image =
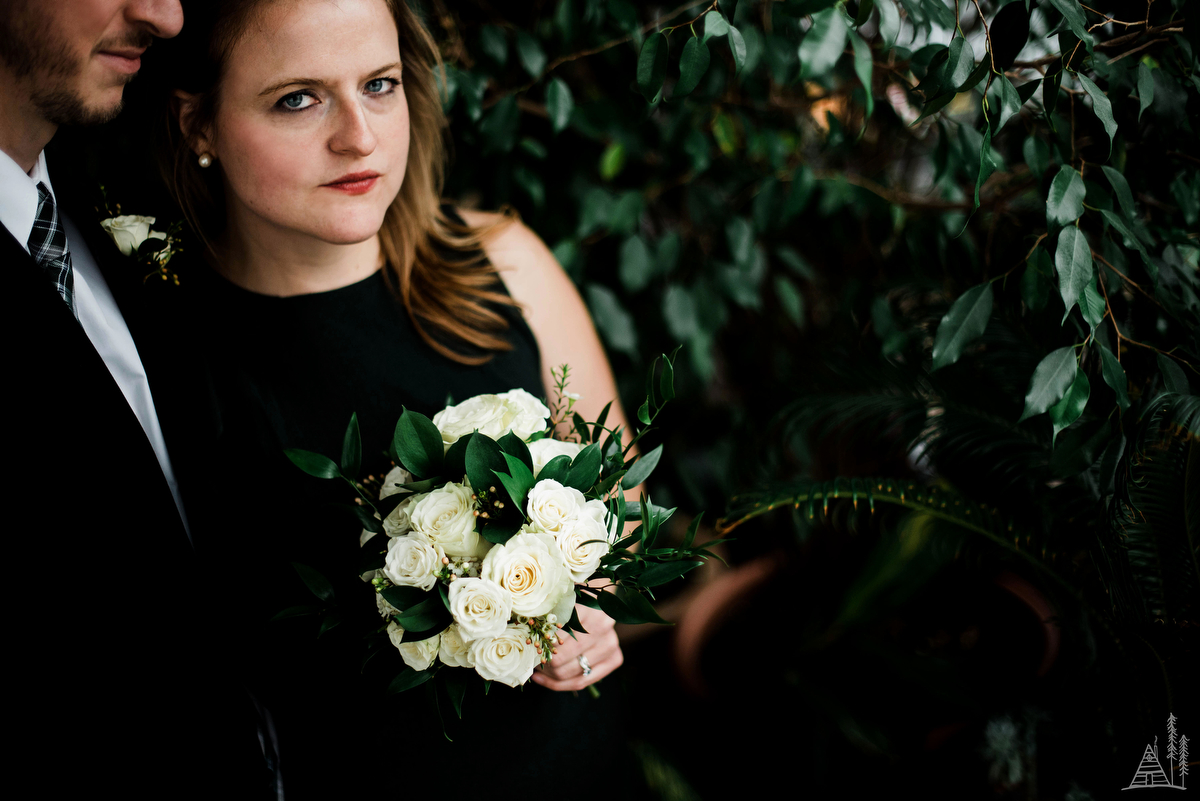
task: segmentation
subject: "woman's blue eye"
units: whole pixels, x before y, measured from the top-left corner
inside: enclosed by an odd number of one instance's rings
[[[370,81],[365,85],[365,89],[368,93],[375,94],[381,94],[387,92],[399,82],[393,79],[385,78],[378,78]]]
[[[305,101],[311,101],[315,102],[311,96],[302,92],[298,92],[286,96],[279,101],[280,106],[290,110],[298,110],[306,108],[312,104]]]

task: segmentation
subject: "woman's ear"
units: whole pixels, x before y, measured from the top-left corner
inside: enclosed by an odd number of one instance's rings
[[[185,141],[190,149],[198,155],[207,154],[215,158],[216,154],[211,130],[207,127],[202,130],[198,130],[195,124],[196,113],[199,107],[200,99],[198,95],[175,89],[173,97],[172,107]]]

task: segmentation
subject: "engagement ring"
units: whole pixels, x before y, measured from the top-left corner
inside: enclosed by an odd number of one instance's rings
[[[579,655],[577,658],[582,670],[582,675],[586,677],[590,675],[593,671],[593,670],[586,656],[587,655]]]

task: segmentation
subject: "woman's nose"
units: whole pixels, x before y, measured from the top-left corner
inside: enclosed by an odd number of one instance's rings
[[[365,111],[358,102],[343,103],[336,119],[334,131],[330,139],[329,148],[336,153],[360,157],[370,155],[377,145],[377,139],[369,124]]]

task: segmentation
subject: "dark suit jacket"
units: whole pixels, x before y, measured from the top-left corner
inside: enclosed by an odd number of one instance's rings
[[[232,672],[207,600],[221,593],[198,563],[153,450],[108,369],[48,278],[7,230],[0,225],[0,268],[4,283],[2,371],[7,389],[3,430],[8,525],[4,543],[6,614],[5,785],[46,788],[44,793],[74,796],[107,789],[124,798],[257,797],[267,783],[251,702]],[[171,351],[168,324],[141,292],[143,270],[118,252],[100,228],[87,185],[68,152],[49,151],[48,164],[60,208],[83,233],[137,342],[175,463],[187,471],[187,417],[203,407],[202,398],[189,407],[186,357]]]

